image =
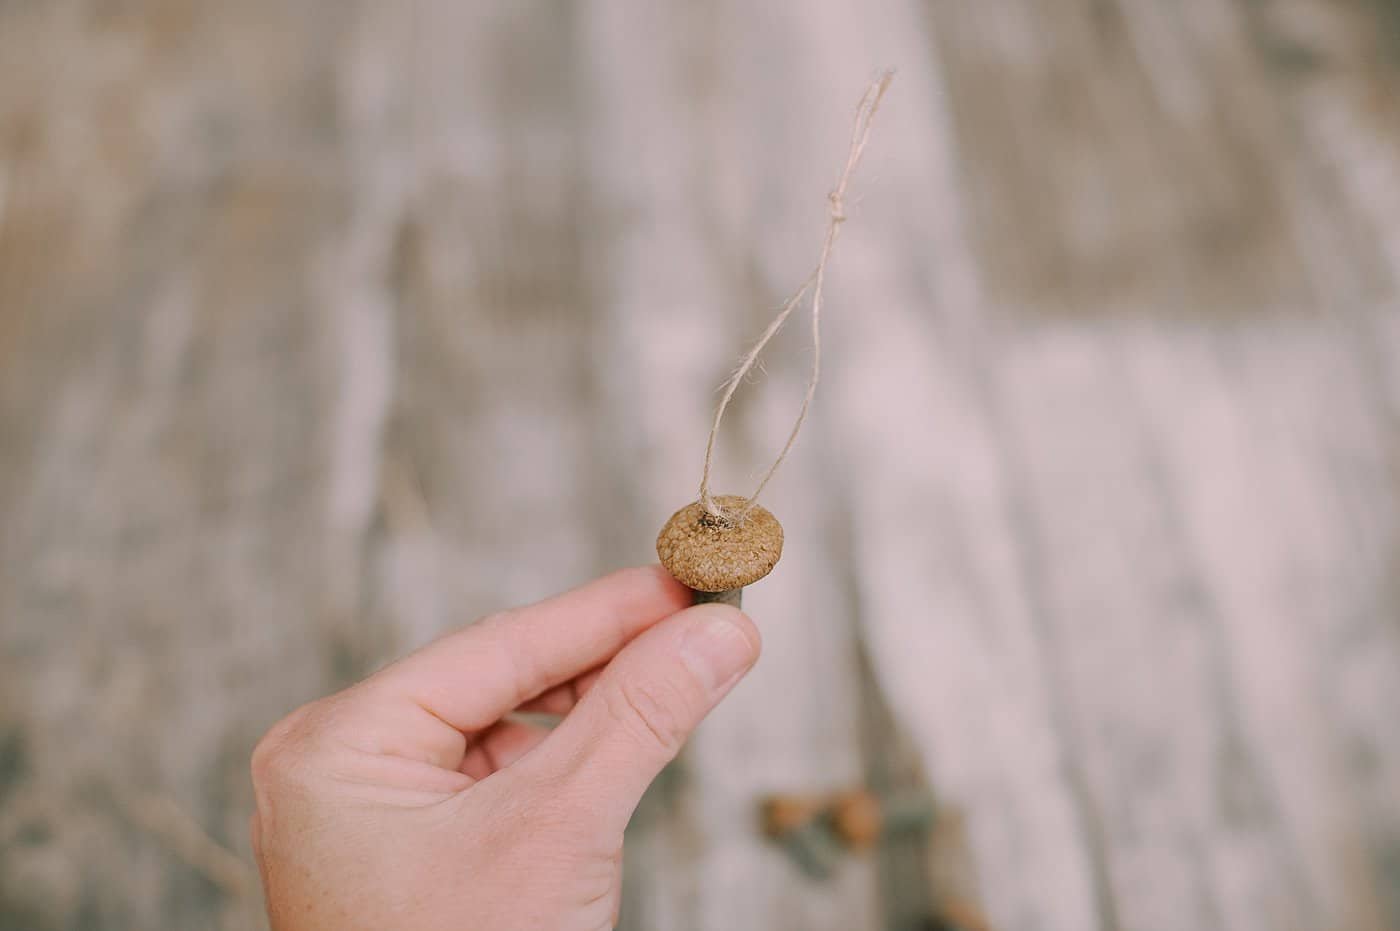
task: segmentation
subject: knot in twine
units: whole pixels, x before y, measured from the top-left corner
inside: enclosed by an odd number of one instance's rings
[[[705,513],[717,522],[742,524],[755,505],[756,501],[792,448],[809,410],[820,377],[820,316],[826,271],[841,225],[846,219],[844,200],[850,179],[864,152],[879,104],[894,75],[888,70],[868,87],[857,108],[848,156],[836,186],[828,195],[829,210],[826,231],[818,263],[808,277],[781,307],[776,316],[727,382],[708,438],[698,500]],[[813,294],[811,308],[813,359],[810,379],[795,422],[778,456],[765,473],[754,493],[735,506],[720,502],[709,492],[714,449],[723,416],[739,385],[755,365],[760,354],[809,291]]]
[[[844,210],[844,201],[843,192],[838,190],[834,190],[828,193],[828,199],[830,206],[829,218],[832,224],[838,224],[843,222],[847,219]]]

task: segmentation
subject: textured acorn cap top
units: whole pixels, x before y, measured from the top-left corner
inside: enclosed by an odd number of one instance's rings
[[[764,508],[754,505],[742,519],[725,517],[717,518],[707,512],[698,501],[677,511],[661,530],[657,540],[657,551],[663,565],[678,581],[692,589],[705,592],[730,591],[755,582],[768,574],[780,559],[783,542],[783,530],[777,519]],[[715,501],[724,515],[738,514],[747,500],[739,496],[715,496]]]

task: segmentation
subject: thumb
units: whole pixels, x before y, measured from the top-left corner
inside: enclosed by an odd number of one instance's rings
[[[539,748],[534,761],[549,771],[549,781],[562,788],[575,809],[596,812],[620,833],[646,789],[665,765],[675,757],[688,736],[758,659],[761,638],[751,620],[737,609],[719,604],[705,604],[682,610],[636,638],[614,658],[572,712]]]

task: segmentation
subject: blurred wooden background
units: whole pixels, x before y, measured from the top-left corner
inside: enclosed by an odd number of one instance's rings
[[[631,833],[625,927],[660,931],[907,928],[931,893],[907,855],[852,859],[828,882],[807,880],[751,827],[757,795],[907,778],[915,763],[963,821],[961,884],[997,929],[1400,929],[1400,8],[1388,0],[920,0],[691,4],[304,0],[10,0],[0,16],[0,929],[257,929],[263,920],[247,863],[248,749],[273,719],[448,627],[650,557],[656,528],[693,494],[716,387],[788,289],[810,269],[856,98],[878,67],[900,68],[857,183],[829,289],[827,374],[804,436],[765,500],[788,528],[784,564],[746,598],[766,634],[766,656],[643,808]],[[799,400],[810,355],[794,326],[727,424],[719,487],[741,492],[776,448]]]

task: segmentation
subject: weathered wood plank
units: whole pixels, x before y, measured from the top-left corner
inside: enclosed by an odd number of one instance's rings
[[[1313,412],[1329,411],[1327,433],[1381,467],[1355,494],[1380,528],[1393,526],[1393,479],[1386,479],[1385,415],[1345,371],[1322,360],[1351,358],[1349,331],[1372,327],[1366,305],[1348,307],[1348,317],[1284,323],[1341,280],[1364,292],[1380,281],[1374,256],[1336,251],[1287,259],[1331,273],[1271,298],[1233,266],[1192,268],[1188,291],[1158,276],[1173,265],[1153,259],[1148,277],[1125,284],[1100,278],[1093,250],[1063,256],[1050,266],[1085,265],[1083,280],[1037,279],[1034,299],[1013,290],[1021,282],[988,251],[1022,244],[1008,225],[978,248],[994,286],[979,291],[985,317],[1069,307],[1092,314],[1145,311],[1178,318],[1151,327],[1002,325],[991,328],[907,322],[889,340],[859,333],[888,367],[907,372],[918,351],[900,347],[953,339],[952,349],[926,357],[936,374],[901,382],[907,411],[933,412],[941,449],[906,469],[893,456],[925,455],[903,421],[872,431],[868,409],[856,408],[847,423],[876,446],[856,459],[867,498],[888,504],[877,524],[892,520],[902,548],[913,533],[933,552],[944,531],[920,525],[924,508],[894,518],[896,502],[927,499],[951,471],[967,473],[953,506],[964,510],[973,498],[974,469],[1002,486],[1020,567],[983,576],[1024,596],[1052,720],[1044,725],[1059,747],[1090,882],[1079,902],[1092,902],[1100,926],[1383,927],[1396,919],[1387,902],[1386,834],[1394,828],[1394,806],[1365,793],[1369,839],[1354,836],[1355,777],[1337,773],[1338,749],[1299,743],[1303,720],[1332,720],[1315,678],[1334,674],[1332,661],[1319,662],[1311,637],[1356,624],[1375,649],[1366,677],[1374,700],[1395,682],[1392,588],[1370,573],[1346,582],[1331,574],[1313,583],[1311,609],[1286,599],[1302,566],[1355,566],[1351,547],[1378,534],[1348,527],[1331,496],[1356,484],[1308,465],[1307,444],[1265,445],[1188,430],[1202,410],[1228,411],[1237,427],[1271,422],[1288,435],[1314,435]],[[1279,176],[1258,183],[1290,191],[1289,214],[1258,226],[1263,256],[1282,255],[1317,236],[1302,208],[1327,196],[1298,161],[1278,100],[1267,100],[1275,115],[1250,129],[1254,151],[1275,153]],[[1036,914],[1018,914],[1008,901],[1027,881],[989,846],[987,820],[1008,818],[1003,806],[974,805],[970,820],[992,914],[1012,926],[1085,927],[1069,883],[1035,899]],[[918,725],[940,702],[927,670],[967,662],[967,649],[922,652],[910,642],[909,624],[897,623],[899,645],[882,666]],[[1205,389],[1192,358],[1224,367],[1241,350],[1280,374],[1264,389],[1229,381]],[[968,167],[1001,184],[1008,170],[1037,175],[1045,166],[996,167],[1012,140],[960,134]],[[1036,40],[1063,28],[1039,12],[998,7],[985,38]],[[1183,367],[1159,382],[1155,404],[1171,421],[1146,420],[1123,385],[1153,367],[1144,351]],[[1219,603],[1250,562],[1268,563],[1269,608]],[[1213,487],[1209,537],[1172,542],[1187,496]],[[1225,474],[1236,474],[1263,510],[1247,519],[1230,509]],[[1109,241],[1139,222],[1136,200],[1111,199]],[[1150,165],[1112,164],[1121,157],[1110,147],[1086,160],[1151,184]],[[1274,318],[1257,324],[1200,324],[1202,310],[1213,316],[1251,311]],[[1005,49],[982,50],[983,78],[1006,82]],[[924,383],[963,382],[955,408],[933,401]],[[1115,129],[1148,137],[1170,130],[1152,121],[1116,119]],[[956,99],[962,56],[979,57],[957,31],[950,80]],[[1074,222],[1080,199],[1052,203],[1051,229]],[[1166,475],[1155,448],[1164,443],[1179,449],[1179,469]],[[993,428],[993,458],[969,468],[969,449],[985,448],[987,427]],[[1354,230],[1365,222],[1330,204],[1331,226]],[[1048,69],[1084,67],[1052,45]],[[1272,92],[1267,76],[1245,73],[1253,96]],[[872,561],[881,569],[898,556],[879,540]],[[893,395],[895,377],[866,388],[865,397]],[[965,412],[980,396],[988,407],[970,430]],[[1289,475],[1286,487],[1263,484],[1260,477]],[[1031,77],[1009,97],[1033,97]],[[999,522],[984,517],[969,525],[984,533]],[[947,21],[959,31],[968,24],[949,7]],[[1009,121],[1019,130],[1046,114]],[[974,215],[996,206],[967,200]],[[1266,695],[1250,691],[1260,680],[1272,682]],[[883,279],[877,265],[857,280]],[[1375,722],[1380,700],[1360,715]],[[1016,205],[1045,209],[1028,196]],[[920,588],[919,603],[938,603]]]
[[[317,303],[304,274],[340,217],[344,177],[296,159],[318,141],[297,110],[299,84],[275,81],[277,63],[315,71],[317,52],[287,60],[305,23],[269,5],[252,19],[164,32],[168,20],[97,16],[79,4],[7,8],[0,33],[6,67],[6,197],[0,306],[6,323],[0,605],[6,662],[5,726],[18,729],[16,757],[27,779],[5,800],[4,896],[32,927],[254,926],[261,923],[250,871],[221,888],[148,816],[147,795],[171,800],[218,843],[246,846],[246,753],[257,732],[284,709],[328,686],[327,644],[317,624],[328,569],[315,560],[325,538],[326,507],[314,490],[336,463],[321,428],[334,404],[326,345],[333,333],[301,310]],[[257,71],[270,80],[229,96],[206,91]],[[228,54],[195,63],[185,56],[212,43]],[[257,40],[268,27],[288,40],[280,49]],[[228,152],[212,125],[245,147]],[[211,82],[203,89],[184,83],[193,72]]]
[[[0,927],[259,927],[258,907],[235,860],[200,861],[209,840],[246,857],[244,757],[257,733],[284,710],[455,624],[649,555],[656,527],[692,494],[715,384],[811,261],[855,93],[880,65],[902,70],[875,132],[829,287],[827,373],[809,427],[767,501],[789,530],[784,566],[745,599],[767,635],[766,657],[643,807],[629,841],[628,928],[872,928],[914,916],[922,892],[882,904],[907,862],[850,861],[829,884],[811,884],[752,830],[753,803],[763,792],[831,789],[885,773],[860,646],[940,798],[962,810],[976,884],[996,928],[1400,928],[1400,748],[1391,719],[1400,703],[1400,442],[1400,142],[1393,46],[1381,6],[1301,0],[1061,4],[904,2],[647,7],[555,4],[59,3],[0,6]],[[719,475],[741,490],[789,426],[810,357],[795,326],[726,424]]]

